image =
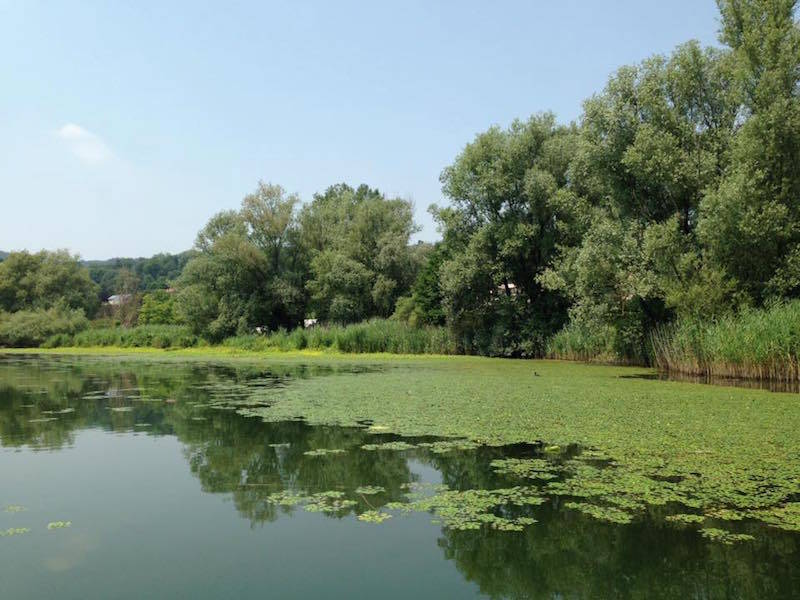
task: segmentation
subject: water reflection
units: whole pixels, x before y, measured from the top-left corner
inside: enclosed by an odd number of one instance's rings
[[[215,401],[225,397],[243,399],[266,388],[290,385],[293,377],[334,376],[337,369],[284,366],[262,367],[250,365],[159,364],[19,358],[0,359],[0,441],[4,447],[57,452],[74,444],[78,432],[94,429],[127,435],[173,437],[181,442],[187,466],[205,493],[229,495],[237,513],[254,527],[303,511],[300,507],[280,506],[269,500],[272,493],[297,489],[309,494],[340,489],[357,504],[328,515],[349,525],[339,533],[344,538],[359,527],[375,527],[396,542],[398,556],[419,552],[413,539],[399,533],[402,524],[364,526],[351,516],[407,498],[408,485],[421,479],[419,466],[453,490],[493,489],[518,483],[491,470],[490,462],[500,457],[537,455],[539,448],[525,445],[434,453],[428,447],[399,451],[363,451],[361,445],[395,440],[394,436],[369,434],[364,428],[312,427],[300,421],[266,423],[215,407]],[[465,532],[441,528],[437,542],[443,557],[454,564],[465,580],[475,583],[482,594],[494,598],[791,598],[800,595],[799,536],[746,523],[743,528],[757,536],[754,542],[728,547],[703,540],[695,530],[665,523],[659,507],[630,525],[605,524],[564,508],[557,497],[541,505],[523,509],[539,522],[517,533],[485,528]],[[380,493],[359,496],[354,490],[366,485],[383,487]],[[315,553],[313,543],[308,546],[308,564],[328,559]],[[344,452],[318,455],[308,452],[322,449]]]
[[[705,375],[695,375],[677,372],[660,371],[655,373],[631,375],[623,375],[619,378],[628,379],[640,379],[681,382],[754,389],[785,393],[800,393],[800,380],[775,380],[767,379],[763,380]]]

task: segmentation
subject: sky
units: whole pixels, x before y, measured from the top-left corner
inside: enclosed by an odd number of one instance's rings
[[[188,250],[197,232],[214,212],[237,207],[260,180],[279,184],[305,201],[335,182],[366,183],[388,194],[413,200],[420,239],[432,241],[439,236],[427,209],[431,203],[445,204],[438,175],[479,132],[543,111],[553,111],[562,123],[580,119],[582,100],[601,91],[613,71],[692,39],[716,46],[718,15],[714,0],[520,1],[349,1],[156,2],[0,0],[0,250],[66,248],[88,260]]]

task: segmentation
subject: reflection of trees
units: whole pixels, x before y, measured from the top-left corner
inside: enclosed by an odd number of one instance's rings
[[[357,449],[364,443],[377,441],[360,430],[334,427],[311,427],[299,421],[268,423],[205,407],[222,389],[246,391],[248,382],[281,382],[285,377],[317,375],[309,370],[293,372],[290,366],[278,371],[243,365],[233,368],[194,364],[120,363],[103,361],[0,361],[0,442],[5,446],[56,448],[72,443],[75,431],[96,426],[111,431],[131,431],[136,423],[148,423],[147,435],[175,435],[183,443],[190,468],[206,492],[231,494],[238,513],[255,524],[273,520],[281,509],[267,500],[269,494],[289,489],[309,493],[340,489],[359,502],[357,513],[402,497],[401,485],[413,479],[403,454],[390,451],[364,452]],[[467,580],[475,582],[485,594],[497,598],[657,598],[792,597],[800,587],[798,535],[758,529],[755,542],[731,546],[707,543],[692,529],[679,529],[657,518],[621,527],[596,521],[552,503],[529,509],[539,522],[519,533],[484,528],[476,531],[443,530],[438,544]],[[435,454],[415,450],[415,458],[439,470],[445,483],[453,489],[494,488],[511,484],[491,471],[490,461],[508,455],[509,448],[481,448],[476,451]],[[352,491],[360,485],[378,485],[387,489],[385,494],[359,498]],[[137,388],[164,402],[132,402],[125,396]],[[308,456],[306,450],[340,448],[348,452],[325,456]],[[108,406],[132,405],[132,412],[113,412]],[[48,414],[71,407],[74,411],[53,416]]]
[[[74,431],[96,426],[111,431],[129,431],[141,423],[149,426],[141,432],[151,435],[175,434],[184,445],[191,471],[199,478],[203,491],[232,494],[238,512],[255,523],[275,519],[277,507],[266,499],[272,493],[288,489],[311,493],[330,490],[351,491],[364,484],[383,486],[387,492],[380,497],[360,498],[357,510],[371,508],[373,503],[402,496],[401,484],[411,481],[411,474],[404,459],[395,453],[367,453],[356,451],[369,437],[362,430],[331,427],[310,427],[301,422],[265,423],[256,418],[244,418],[230,411],[207,408],[217,395],[245,395],[263,390],[265,384],[279,384],[288,377],[305,377],[332,373],[333,369],[286,366],[266,370],[252,365],[239,365],[234,368],[201,364],[117,363],[105,361],[61,361],[26,359],[0,362],[0,440],[4,446],[29,446],[33,448],[56,448],[73,443]],[[321,448],[350,449],[346,453],[329,456],[307,456],[306,451]],[[130,400],[142,396],[163,400],[157,402]],[[114,407],[131,407],[130,412],[114,412]],[[74,412],[59,413],[66,408]]]

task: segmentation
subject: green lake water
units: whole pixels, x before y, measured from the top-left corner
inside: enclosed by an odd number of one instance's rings
[[[493,505],[476,518],[473,504],[424,502],[449,491],[513,489],[521,481],[491,464],[507,458],[540,459],[556,464],[581,453],[580,447],[560,448],[556,456],[537,443],[498,447],[451,444],[437,438],[403,438],[364,427],[312,426],[299,419],[270,423],[234,410],[302,379],[330,377],[342,369],[357,374],[381,372],[382,365],[227,366],[223,364],[126,362],[120,359],[74,359],[0,355],[0,586],[0,599],[51,598],[561,598],[800,598],[800,534],[751,523],[737,525],[755,539],[731,545],[705,539],[695,529],[663,520],[672,507],[650,507],[629,524],[608,523],[565,507],[570,498],[552,497]],[[419,510],[403,510],[401,505],[417,501]]]

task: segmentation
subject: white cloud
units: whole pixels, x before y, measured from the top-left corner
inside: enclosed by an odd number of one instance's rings
[[[110,159],[113,155],[112,151],[100,137],[76,124],[71,123],[67,123],[60,128],[57,133],[58,137],[64,140],[71,152],[82,161],[87,164],[94,165],[102,163]]]

